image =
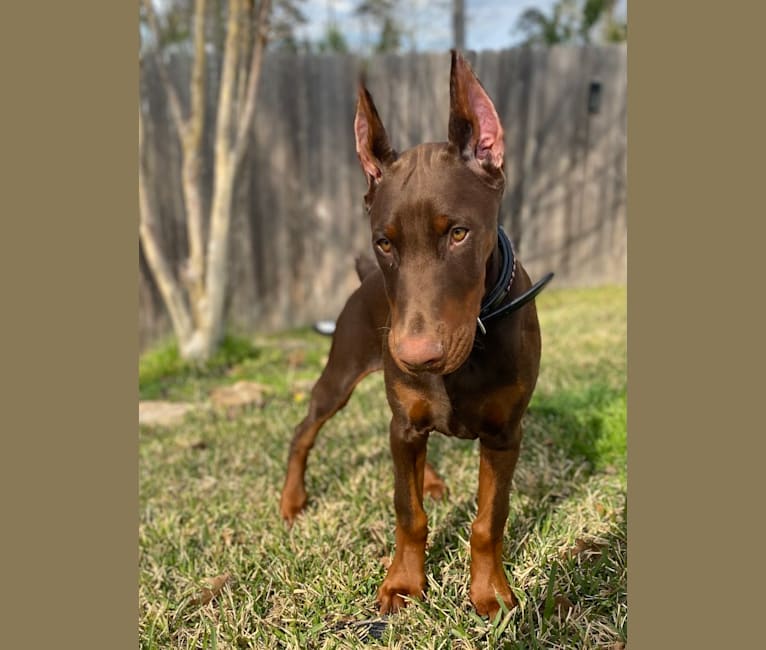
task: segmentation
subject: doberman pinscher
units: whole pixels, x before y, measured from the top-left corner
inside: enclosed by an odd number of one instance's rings
[[[392,411],[390,445],[394,467],[394,495],[396,518],[396,553],[377,595],[381,613],[394,612],[405,604],[404,596],[421,597],[425,587],[424,559],[427,531],[423,494],[439,498],[445,493],[445,484],[425,459],[430,431],[480,442],[478,509],[471,533],[471,600],[480,615],[494,615],[499,609],[498,596],[510,608],[516,604],[502,565],[503,534],[509,511],[509,492],[522,438],[521,421],[537,381],[541,344],[534,296],[548,278],[534,286],[513,252],[512,246],[499,224],[499,209],[505,182],[503,130],[494,106],[465,59],[452,51],[448,143],[424,143],[400,154],[393,150],[368,90],[361,83],[354,125],[358,155],[369,184],[364,203],[368,213],[377,265],[356,265],[362,282],[347,302],[338,319],[327,364],[312,392],[308,416],[297,426],[290,449],[286,479],[281,498],[281,514],[290,524],[306,504],[304,477],[308,454],[322,425],[346,404],[356,384],[367,374],[383,368],[388,402]]]

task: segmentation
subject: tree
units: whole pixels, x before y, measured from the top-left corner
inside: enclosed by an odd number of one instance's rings
[[[347,42],[343,34],[335,22],[333,22],[327,25],[323,38],[318,44],[318,48],[320,52],[324,52],[347,53],[349,50]]]
[[[275,4],[271,26],[270,47],[283,51],[295,53],[305,48],[305,44],[299,43],[295,35],[295,25],[303,25],[308,21],[298,5],[301,0],[278,0]]]
[[[207,0],[195,0],[193,15],[193,63],[190,82],[190,101],[186,111],[161,55],[162,31],[151,0],[142,0],[145,19],[153,36],[154,47],[148,48],[153,55],[168,102],[173,125],[181,144],[182,168],[182,190],[188,241],[188,258],[180,269],[174,269],[161,247],[159,237],[159,220],[149,196],[149,184],[143,160],[145,142],[143,115],[139,105],[139,174],[140,240],[147,261],[169,314],[182,357],[202,362],[214,353],[223,335],[224,300],[234,184],[245,153],[253,119],[264,50],[267,45],[271,0],[260,0],[256,7],[253,0],[232,0],[228,1],[220,85],[217,101],[214,153],[214,175],[211,207],[208,215],[203,214],[203,129],[205,121],[206,55],[205,29],[208,10]]]
[[[615,13],[617,0],[585,0],[582,12],[581,35],[584,42],[590,42],[594,29],[601,23],[601,41],[606,42],[624,42],[627,38],[627,23],[616,18]]]
[[[617,0],[560,0],[553,6],[551,14],[547,15],[537,8],[527,8],[516,21],[515,30],[524,34],[526,43],[539,43],[547,45],[553,45],[561,43],[590,43],[593,37],[593,33],[598,25],[602,26],[601,41],[606,42],[617,42],[627,40],[627,23],[617,20],[615,16]]]
[[[453,0],[452,5],[453,47],[458,50],[465,50],[465,0]]]
[[[355,10],[355,14],[364,20],[371,19],[379,28],[379,39],[375,47],[376,53],[397,52],[401,48],[402,32],[401,27],[395,16],[396,0],[361,0]]]

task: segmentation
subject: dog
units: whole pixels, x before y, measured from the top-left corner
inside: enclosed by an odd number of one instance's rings
[[[499,223],[499,211],[505,183],[503,129],[493,103],[463,56],[452,50],[448,142],[420,144],[400,154],[392,148],[369,91],[360,83],[354,126],[357,153],[368,184],[364,200],[377,264],[356,261],[362,285],[350,296],[338,319],[327,364],[313,389],[307,416],[294,430],[279,509],[289,525],[306,505],[305,474],[308,454],[322,425],[346,404],[356,384],[367,374],[383,368],[387,399],[391,409],[390,446],[394,467],[395,555],[376,596],[381,614],[398,611],[409,598],[422,598],[426,584],[424,560],[428,526],[423,504],[424,494],[442,499],[447,485],[426,460],[427,441],[432,431],[464,439],[480,439],[477,515],[471,527],[471,600],[478,614],[493,617],[500,609],[499,599],[510,609],[517,604],[502,565],[503,536],[509,511],[509,494],[522,438],[521,422],[537,381],[541,349],[541,337],[534,297],[553,274],[533,285]]]

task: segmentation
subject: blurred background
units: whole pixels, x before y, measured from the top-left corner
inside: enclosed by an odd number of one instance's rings
[[[277,331],[335,317],[357,284],[353,257],[371,251],[368,226],[361,203],[367,185],[354,151],[353,122],[357,81],[363,69],[393,146],[401,151],[420,142],[446,140],[450,47],[462,48],[494,102],[506,131],[506,189],[500,218],[534,281],[549,270],[556,271],[555,286],[568,288],[626,283],[626,76],[627,2],[608,0],[273,0],[143,0],[140,10],[140,192],[141,196],[139,330],[141,350],[174,333],[185,358],[208,358],[225,332]]]

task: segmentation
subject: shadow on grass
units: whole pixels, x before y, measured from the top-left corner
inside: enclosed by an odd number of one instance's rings
[[[592,470],[601,469],[613,464],[624,462],[627,452],[626,429],[626,391],[603,385],[594,385],[583,391],[559,391],[551,395],[536,395],[529,408],[525,436],[542,436],[544,443],[562,449],[568,458],[587,460]]]

